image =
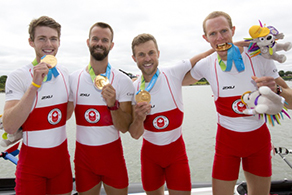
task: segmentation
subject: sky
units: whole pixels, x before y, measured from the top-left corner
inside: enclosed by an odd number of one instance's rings
[[[259,19],[264,24],[273,26],[285,35],[284,39],[277,42],[279,43],[292,42],[292,27],[291,14],[292,0],[282,0],[278,3],[270,0],[259,0],[255,1],[249,0],[240,1],[236,0],[207,0],[203,1],[191,0],[103,0],[85,0],[81,1],[73,0],[68,1],[54,0],[47,1],[31,0],[1,0],[0,5],[0,75],[7,75],[14,70],[31,62],[35,57],[34,49],[28,45],[28,26],[31,20],[44,15],[51,17],[61,24],[61,44],[57,55],[58,63],[66,66],[70,73],[78,69],[84,68],[89,62],[89,52],[86,42],[90,27],[97,22],[105,22],[111,25],[114,31],[114,47],[109,56],[109,61],[112,67],[136,74],[140,72],[132,58],[131,43],[134,37],[142,33],[149,33],[155,36],[160,51],[159,66],[171,66],[183,59],[188,59],[195,55],[207,50],[211,47],[202,37],[202,23],[205,17],[212,11],[225,11],[231,16],[235,29],[234,41],[242,40],[250,37],[248,31],[251,26],[259,24]],[[284,64],[276,63],[278,70],[292,71],[292,49],[286,52],[282,51],[277,52],[286,55],[287,59]]]

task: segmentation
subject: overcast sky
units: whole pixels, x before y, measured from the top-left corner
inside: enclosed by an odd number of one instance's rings
[[[216,10],[224,11],[231,15],[233,24],[236,28],[234,41],[249,37],[248,30],[253,25],[258,25],[260,20],[264,24],[273,26],[285,34],[285,38],[278,43],[292,42],[292,0],[273,1],[269,0],[246,0],[242,1],[236,0],[175,0],[85,0],[81,1],[73,0],[68,1],[54,0],[47,1],[33,0],[0,0],[0,46],[0,76],[9,74],[13,70],[31,62],[35,56],[34,50],[28,45],[28,25],[32,19],[45,15],[52,17],[62,25],[61,36],[61,45],[57,55],[58,63],[66,66],[70,72],[85,67],[89,61],[89,52],[86,43],[89,29],[94,23],[99,21],[109,23],[115,31],[114,39],[115,45],[109,56],[110,62],[113,67],[137,74],[139,70],[131,57],[131,43],[133,38],[140,33],[149,33],[155,36],[158,42],[160,53],[160,66],[170,66],[182,59],[189,59],[194,55],[209,49],[209,45],[202,37],[202,22],[209,13]],[[278,70],[292,71],[292,50],[283,53],[287,56],[287,61],[283,64],[276,63]]]

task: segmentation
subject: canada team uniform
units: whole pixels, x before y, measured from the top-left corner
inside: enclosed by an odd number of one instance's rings
[[[69,99],[69,73],[63,66],[56,65],[59,74],[56,78],[54,77],[49,81],[43,83],[36,93],[34,104],[26,121],[22,126],[23,132],[23,141],[19,156],[16,173],[16,194],[64,194],[72,191],[72,173],[70,164],[70,160],[67,145],[66,127],[65,129],[67,110],[67,103]],[[17,100],[21,99],[31,84],[33,76],[33,65],[29,64],[11,73],[8,77],[6,84],[6,101]]]
[[[186,60],[170,68],[159,68],[159,75],[155,84],[151,90],[150,88],[151,100],[151,111],[147,116],[144,122],[144,126],[143,143],[141,151],[141,167],[143,188],[147,191],[152,191],[157,189],[163,185],[166,180],[168,189],[186,191],[191,191],[191,186],[190,171],[184,143],[182,136],[183,108],[182,97],[182,81],[186,73],[190,70],[191,66],[190,61]],[[139,90],[141,83],[141,76],[134,82],[135,90],[135,94]],[[145,87],[147,88],[149,83],[145,83]]]
[[[255,76],[259,77],[268,76],[275,78],[279,77],[274,62],[259,56],[251,58],[247,52],[246,47],[241,55],[245,66],[245,70],[241,72],[237,71],[233,64],[231,71],[227,72],[222,71],[219,65],[217,57],[217,52],[199,61],[191,71],[192,77],[199,81],[203,77],[208,80],[213,91],[218,118],[218,126],[216,138],[216,150],[213,168],[213,178],[224,180],[236,180],[238,176],[240,161],[241,156],[244,170],[253,174],[264,177],[271,177],[271,140],[269,131],[264,121],[259,119],[258,116],[244,115],[242,111],[245,109],[245,105],[241,102],[241,95],[248,91],[253,91],[257,90],[256,84],[251,77]]]
[[[126,188],[128,185],[128,177],[119,131],[114,127],[110,111],[107,107],[106,103],[102,97],[101,91],[95,87],[88,72],[84,69],[71,73],[70,78],[70,86],[71,90],[70,101],[74,101],[76,122],[76,139],[75,164],[76,186],[78,192],[83,192],[90,189],[102,181],[106,184],[119,189]],[[116,99],[120,102],[131,102],[134,94],[134,88],[132,82],[129,77],[113,68],[111,68],[110,78],[109,81],[116,91]]]

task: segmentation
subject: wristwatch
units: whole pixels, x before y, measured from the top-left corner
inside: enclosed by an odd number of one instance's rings
[[[110,107],[108,105],[108,109],[111,111],[113,111],[119,109],[119,106],[120,104],[118,100],[116,100],[114,106]]]
[[[282,90],[281,86],[277,85],[277,92],[276,92],[279,96],[282,92]]]

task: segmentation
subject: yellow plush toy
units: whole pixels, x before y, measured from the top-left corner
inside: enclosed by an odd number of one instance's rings
[[[261,55],[266,58],[268,59],[272,59],[279,62],[280,63],[284,63],[286,60],[286,56],[283,54],[277,54],[277,51],[282,51],[280,50],[286,51],[290,50],[292,48],[292,44],[291,42],[281,43],[276,42],[276,40],[285,38],[283,33],[279,33],[277,29],[272,26],[268,26],[266,27],[262,26],[261,22],[260,21],[260,25],[255,25],[250,28],[249,31],[251,38],[247,38],[246,40],[251,42],[250,46],[249,47],[249,52],[251,53],[251,57],[253,57],[257,55]]]

